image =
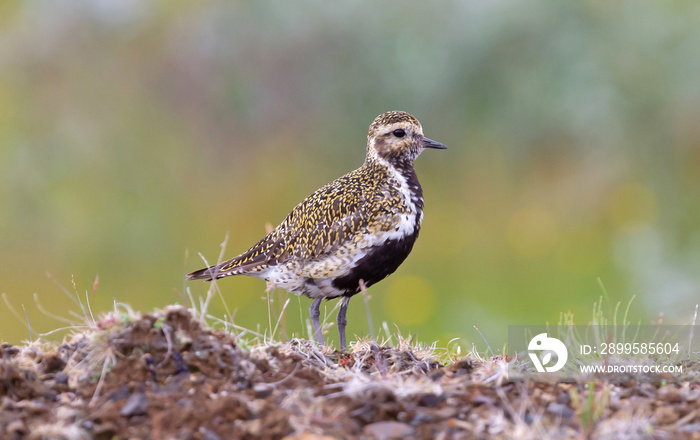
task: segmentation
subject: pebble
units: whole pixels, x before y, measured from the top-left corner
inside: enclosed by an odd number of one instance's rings
[[[564,418],[572,418],[575,414],[574,410],[573,410],[566,405],[561,403],[552,402],[547,405],[547,411],[553,414],[560,416]]]
[[[679,417],[676,411],[676,409],[671,406],[663,406],[656,408],[653,414],[652,419],[655,423],[659,425],[668,425],[676,421]]]
[[[273,388],[267,384],[262,383],[258,383],[253,386],[253,391],[255,395],[256,398],[265,398],[272,394],[273,390]]]
[[[27,433],[27,429],[23,421],[19,420],[15,420],[6,425],[5,432],[12,435],[14,437],[20,438]]]
[[[68,384],[69,376],[68,374],[61,372],[56,374],[54,379],[56,384]]]
[[[202,434],[204,440],[221,440],[220,436],[214,432],[204,427],[200,427],[199,429],[199,433]]]
[[[404,423],[392,421],[386,421],[382,422],[378,422],[367,425],[363,428],[363,434],[369,437],[383,440],[394,439],[400,439],[414,434],[414,429],[409,425]]]
[[[144,394],[140,393],[135,393],[128,398],[121,410],[121,415],[129,417],[139,415],[146,415],[149,404],[149,400]]]

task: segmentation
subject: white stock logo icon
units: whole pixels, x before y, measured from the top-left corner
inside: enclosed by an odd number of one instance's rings
[[[565,345],[559,339],[547,336],[547,333],[541,333],[534,337],[530,342],[528,346],[528,351],[542,351],[544,355],[540,361],[539,353],[528,353],[531,359],[536,368],[537,372],[555,372],[560,370],[564,365],[568,358],[568,352]],[[553,366],[545,367],[552,359],[552,352],[556,353],[557,361]]]

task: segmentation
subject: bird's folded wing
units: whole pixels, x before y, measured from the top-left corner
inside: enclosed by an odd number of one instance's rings
[[[376,203],[377,194],[356,181],[356,176],[350,173],[318,190],[295,207],[279,226],[244,253],[225,262],[215,268],[215,273],[219,274],[234,273],[248,273],[262,270],[268,267],[285,263],[290,259],[297,261],[301,266],[333,256],[339,249],[350,246],[371,228],[391,223],[388,219],[394,216],[384,203]]]

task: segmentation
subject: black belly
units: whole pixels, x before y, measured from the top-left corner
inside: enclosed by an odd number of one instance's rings
[[[344,292],[342,296],[352,296],[360,291],[359,282],[362,279],[367,287],[380,281],[395,271],[407,257],[411,251],[416,239],[418,235],[418,228],[416,228],[416,232],[413,234],[400,239],[386,241],[384,244],[373,249],[358,261],[356,266],[351,270],[349,274],[335,278],[332,283],[335,288]]]

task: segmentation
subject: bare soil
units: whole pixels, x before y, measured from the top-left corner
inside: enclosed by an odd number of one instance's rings
[[[628,384],[516,383],[507,380],[504,359],[467,357],[445,362],[430,349],[401,340],[393,347],[379,347],[370,342],[357,341],[348,353],[318,348],[307,341],[294,340],[285,344],[268,344],[250,348],[229,333],[204,326],[183,307],[176,307],[144,316],[108,316],[58,346],[39,343],[22,346],[0,345],[0,437],[4,439],[281,439],[365,438],[369,439],[576,438],[607,439],[700,439],[700,384],[696,381]]]

